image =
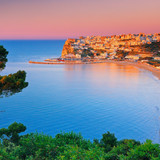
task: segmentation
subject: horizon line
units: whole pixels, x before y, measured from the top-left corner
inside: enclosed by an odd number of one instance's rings
[[[44,39],[46,38],[42,39],[26,39],[28,38],[24,39],[14,39],[10,38],[12,39],[0,39],[0,41],[3,40],[67,40],[69,38],[63,39]]]
[[[77,36],[72,36],[64,38],[4,38],[0,39],[1,40],[66,40],[71,38],[76,39],[80,37],[95,36],[103,36],[101,37],[110,36],[116,36],[121,35],[136,34],[146,34],[144,35],[153,34],[160,34],[160,32],[152,32],[148,33],[144,32],[138,32],[136,33],[121,33],[115,34],[101,35],[92,35],[94,34],[90,35],[83,35],[79,36],[81,35]]]

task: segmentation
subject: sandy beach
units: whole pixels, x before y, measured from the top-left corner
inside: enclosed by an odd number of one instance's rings
[[[160,80],[160,69],[158,69],[146,63],[136,62],[121,61],[116,61],[110,60],[107,62],[111,63],[115,63],[125,65],[131,65],[137,67],[141,69],[148,70],[149,71]]]
[[[152,74],[158,78],[160,81],[160,69],[158,69],[148,64],[140,63],[136,63],[138,64],[133,64],[138,67],[149,71],[153,73]]]

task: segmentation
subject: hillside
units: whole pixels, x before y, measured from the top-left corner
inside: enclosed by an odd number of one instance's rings
[[[62,53],[61,57],[64,58],[85,58],[83,57],[92,58],[97,58],[118,59],[129,59],[136,60],[148,57],[150,57],[154,58],[155,56],[159,56],[160,52],[160,34],[157,33],[153,34],[144,34],[140,33],[140,34],[117,35],[116,35],[108,37],[102,36],[81,37],[78,39],[68,39],[65,43]]]

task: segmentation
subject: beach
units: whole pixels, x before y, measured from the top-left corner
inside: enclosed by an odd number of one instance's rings
[[[115,63],[125,65],[131,65],[139,68],[142,69],[149,71],[160,80],[160,69],[158,69],[146,63],[137,62],[133,62],[121,61],[110,61],[111,63]]]
[[[142,63],[137,63],[139,64],[134,64],[135,66],[149,71],[153,73],[152,74],[158,78],[160,81],[160,69],[158,69],[150,65],[145,63],[146,64]]]

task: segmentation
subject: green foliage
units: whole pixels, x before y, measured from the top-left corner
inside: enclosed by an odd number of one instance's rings
[[[0,69],[4,69],[5,67],[5,63],[7,62],[7,58],[6,58],[8,54],[8,52],[4,47],[0,45]]]
[[[75,160],[79,159],[84,160],[104,160],[105,154],[102,149],[96,146],[94,147],[96,148],[92,148],[88,150],[86,150],[77,146],[73,146],[69,145],[66,148],[66,150],[60,154],[57,158],[57,159],[62,160],[71,160],[69,159]]]
[[[3,139],[3,142],[12,142],[16,144],[18,143],[20,138],[19,133],[24,132],[26,130],[26,126],[24,126],[24,125],[20,123],[15,122],[9,126],[8,129],[4,128],[0,129],[0,138]]]
[[[82,59],[83,57],[87,57],[89,54],[90,56],[91,50],[89,49],[84,49],[81,55]]]
[[[150,44],[146,44],[143,46],[141,47],[143,48],[147,51],[150,52],[157,53],[157,55],[159,55],[158,51],[160,50],[160,42],[153,42]]]
[[[111,150],[114,146],[117,146],[117,139],[114,134],[112,134],[109,132],[106,133],[101,136],[103,136],[101,140],[100,139],[100,144],[105,150],[105,152],[107,152]]]
[[[0,70],[4,69],[6,65],[6,63],[4,62],[0,62]]]
[[[92,145],[92,143],[88,140],[83,139],[83,138],[80,133],[78,134],[77,134],[73,132],[68,132],[70,133],[63,133],[57,134],[55,138],[56,140],[56,144],[60,146],[63,146],[67,144],[68,145],[78,145],[76,146],[81,147],[85,149],[89,149]]]
[[[33,157],[36,159],[53,159],[61,155],[65,152],[66,155],[66,150],[68,149],[68,146],[76,146],[83,150],[88,150],[93,147],[93,145],[90,141],[84,140],[82,136],[80,134],[76,134],[76,133],[71,132],[69,133],[61,133],[56,135],[54,139],[50,136],[42,134],[34,133],[28,134],[20,138],[19,144],[21,147],[17,154],[20,160],[21,159],[27,159]]]
[[[100,53],[95,54],[98,56],[100,56]]]
[[[112,159],[116,159],[114,160],[119,159],[121,159],[122,155],[124,157],[129,155],[127,154],[131,151],[130,150],[138,146],[139,144],[140,146],[140,142],[138,141],[137,141],[130,139],[129,140],[127,139],[123,140],[122,140],[117,143],[117,147],[113,147],[111,151],[110,152],[109,151],[107,155],[108,159],[110,157]]]
[[[120,160],[119,155],[118,157],[117,153],[107,153],[105,156],[105,160]]]
[[[116,52],[116,57],[117,55],[118,59],[122,59],[121,60],[125,58],[125,56],[129,55],[127,54],[129,53],[121,50],[119,50]]]
[[[137,159],[144,160],[148,160],[156,158],[160,158],[160,148],[159,144],[153,144],[151,140],[145,140],[147,141],[143,144],[138,146],[134,149],[131,150],[129,154],[128,152],[128,159],[137,160]]]
[[[19,71],[16,73],[3,76],[0,76],[0,97],[13,95],[15,93],[19,92],[24,88],[28,86],[28,82],[25,82],[26,74],[26,72],[24,71]],[[7,58],[6,58],[8,54],[8,51],[2,46],[0,46],[0,70],[4,69],[5,67],[6,61],[7,63]]]
[[[93,53],[90,53],[87,55],[91,57],[94,58],[94,54]]]
[[[0,160],[16,160],[14,159],[16,158],[11,155],[10,154],[8,151],[7,152],[5,148],[1,148],[0,146]]]
[[[54,139],[50,136],[49,136],[42,134],[34,133],[30,133],[32,134],[28,134],[22,137],[21,138],[19,143],[21,147],[18,153],[19,160],[20,159],[27,159],[33,157],[36,159],[44,159],[46,158],[51,159],[51,157],[55,157],[57,154],[57,149],[54,143]]]
[[[1,137],[5,134],[8,138],[7,139],[3,137],[0,146],[0,159],[3,160],[72,160],[78,160],[76,159],[85,160],[151,160],[149,159],[156,160],[160,160],[160,148],[159,144],[153,144],[152,141],[148,140],[143,144],[137,141],[131,139],[127,139],[119,141],[118,142],[116,138],[113,133],[108,132],[104,134],[101,140],[94,139],[94,142],[89,141],[84,139],[81,135],[73,132],[67,133],[63,133],[57,134],[54,138],[45,134],[33,133],[21,136],[18,135],[18,141],[14,139],[17,137],[14,133],[18,134],[26,129],[24,125],[15,122],[8,127],[8,129],[0,129],[0,133]],[[12,137],[15,136],[15,138]]]
[[[156,67],[159,67],[160,65],[160,61],[156,60],[151,60],[147,62],[149,63],[148,64],[152,65]]]
[[[28,82],[25,82],[26,74],[26,72],[24,71],[19,71],[16,73],[3,76],[0,76],[0,95],[3,95],[8,96],[21,91],[24,88],[28,86]]]
[[[76,55],[78,50],[79,49],[75,49],[75,47],[72,53],[72,54]]]

